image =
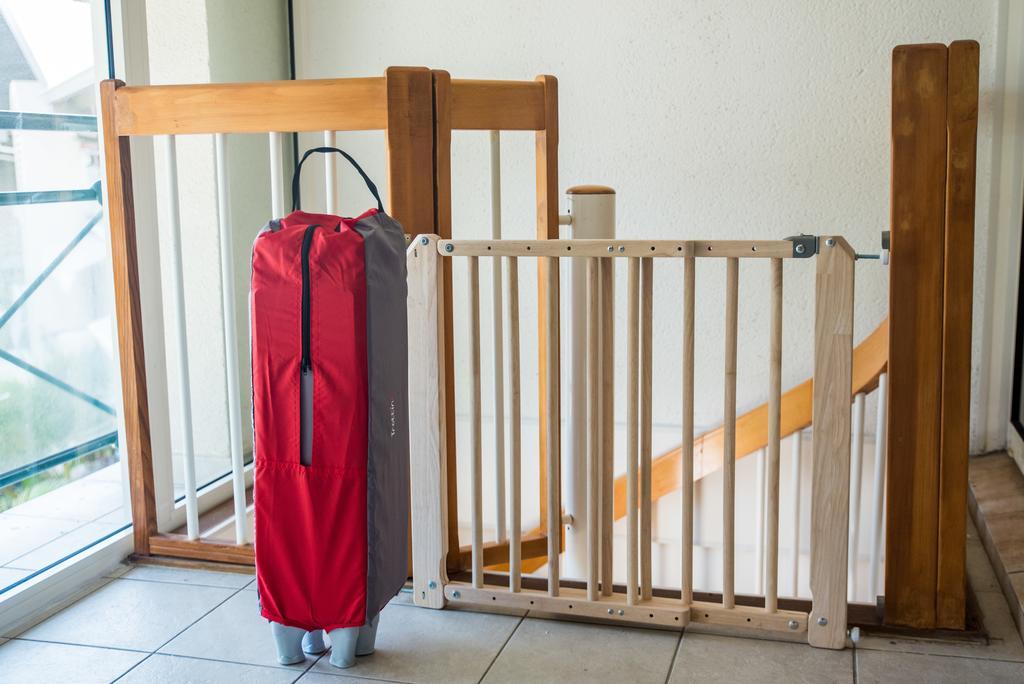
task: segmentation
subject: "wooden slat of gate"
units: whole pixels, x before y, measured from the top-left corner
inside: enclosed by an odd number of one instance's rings
[[[892,115],[892,167],[889,382],[890,386],[888,485],[888,524],[886,538],[886,623],[916,627],[932,627],[935,623],[937,565],[939,472],[942,340],[943,294],[943,268],[946,155],[946,114],[947,48],[943,44],[900,46],[893,50]]]

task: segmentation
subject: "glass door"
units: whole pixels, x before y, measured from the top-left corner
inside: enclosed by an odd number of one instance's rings
[[[101,166],[97,128],[97,90],[92,3],[80,0],[0,0],[0,431],[0,594],[125,528],[128,523],[118,441],[120,394],[109,243],[101,195]]]

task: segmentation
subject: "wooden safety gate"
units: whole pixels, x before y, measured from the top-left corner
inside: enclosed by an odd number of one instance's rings
[[[847,638],[847,560],[850,462],[854,252],[842,237],[802,237],[776,241],[508,240],[443,240],[432,234],[415,237],[408,250],[412,498],[414,601],[419,606],[442,609],[447,603],[506,607],[676,629],[693,622],[805,638],[813,646],[841,649]],[[521,514],[522,473],[519,290],[519,260],[542,258],[541,332],[540,397],[559,397],[558,259],[586,259],[587,383],[570,391],[586,393],[587,573],[584,581],[565,581],[558,570],[564,523],[558,514],[547,515],[547,579],[523,577]],[[783,260],[815,261],[812,503],[811,508],[811,612],[780,609],[778,597],[779,491]],[[766,578],[763,601],[738,603],[735,591],[736,377],[739,272],[742,261],[770,259],[769,419]],[[725,258],[723,592],[712,600],[695,600],[693,581],[694,308],[699,260]],[[657,261],[676,258],[685,262],[680,291],[682,322],[682,506],[683,562],[678,588],[652,587],[651,526],[653,272]],[[479,260],[496,258],[506,262],[504,350],[508,364],[509,573],[484,573]],[[446,415],[445,324],[440,300],[444,259],[467,272],[470,433],[469,443],[472,540],[471,573],[463,580],[449,579],[446,567],[448,517],[446,434],[454,417]],[[613,410],[616,396],[627,401],[626,577],[613,577]],[[627,388],[617,395],[613,372],[614,270],[618,259],[628,262]],[[537,448],[545,452],[547,511],[561,511],[559,415],[547,415]],[[559,401],[548,402],[558,413]]]

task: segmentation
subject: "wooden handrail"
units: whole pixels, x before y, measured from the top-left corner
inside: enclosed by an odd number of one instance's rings
[[[851,396],[861,392],[869,392],[877,386],[879,374],[886,371],[888,351],[888,317],[854,349]],[[781,405],[781,434],[783,438],[812,424],[812,378],[783,393]],[[736,454],[739,459],[767,446],[768,431],[768,404],[763,404],[736,418]],[[696,481],[722,467],[723,431],[720,427],[700,435],[694,441],[694,480]],[[653,463],[652,480],[652,501],[681,488],[681,449],[677,447],[657,457]],[[614,488],[614,519],[620,519],[626,515],[626,476],[616,477]]]

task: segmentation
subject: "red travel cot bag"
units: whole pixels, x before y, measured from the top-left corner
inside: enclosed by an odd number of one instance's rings
[[[271,222],[256,236],[253,249],[250,303],[255,469],[254,481],[255,555],[261,614],[271,621],[308,630],[361,626],[370,621],[401,588],[407,577],[409,495],[407,411],[407,348],[405,242],[402,226],[384,212],[377,189],[357,163],[344,151],[328,147],[307,150],[293,176],[293,213]],[[299,208],[299,174],[303,162],[313,153],[340,153],[358,170],[378,205],[356,218],[302,212]]]

